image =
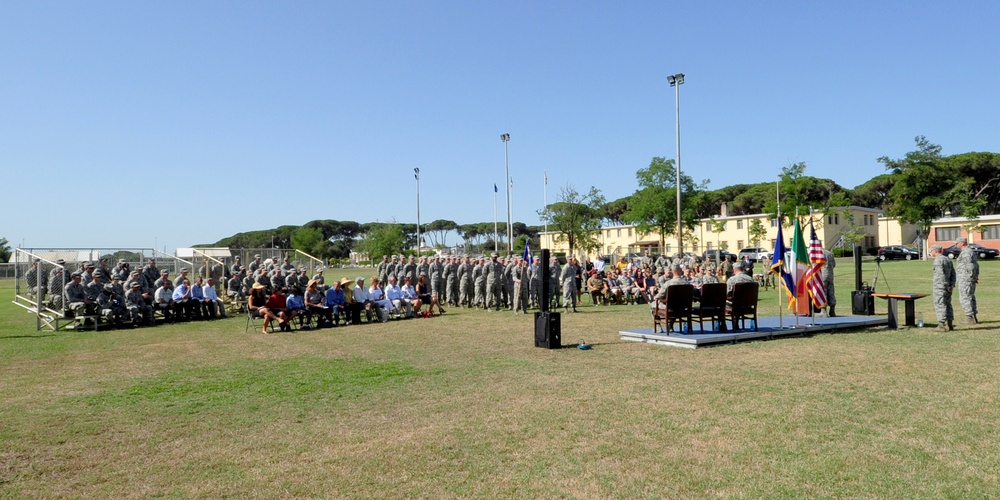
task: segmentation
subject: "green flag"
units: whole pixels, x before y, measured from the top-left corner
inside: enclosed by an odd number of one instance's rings
[[[800,283],[803,274],[810,266],[807,250],[797,215],[794,222],[794,228],[793,237],[790,249],[791,255],[790,263],[791,269],[791,274],[795,283],[795,289],[797,293],[804,284]]]

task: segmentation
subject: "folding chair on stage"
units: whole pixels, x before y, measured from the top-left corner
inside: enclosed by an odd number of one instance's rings
[[[731,319],[733,331],[737,330],[737,322],[739,322],[741,329],[745,329],[745,323],[747,319],[752,319],[753,325],[753,331],[758,331],[757,310],[759,291],[759,285],[756,283],[737,283],[734,287],[733,295],[727,308],[727,312]]]
[[[710,283],[702,285],[700,305],[693,308],[693,315],[697,317],[700,326],[700,330],[704,333],[704,327],[703,323],[706,318],[712,322],[714,328],[718,324],[717,331],[726,331],[726,319],[725,321],[727,286],[725,283]]]
[[[651,310],[653,319],[653,333],[657,333],[658,326],[668,335],[674,323],[680,323],[686,319],[688,333],[692,328],[693,285],[672,285],[667,288],[667,299],[656,299]],[[682,327],[678,326],[678,332]]]

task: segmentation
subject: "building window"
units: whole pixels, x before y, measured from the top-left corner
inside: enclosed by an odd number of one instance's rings
[[[633,236],[632,235],[632,228],[628,228],[627,232],[629,237]]]
[[[737,247],[741,249],[744,247],[744,241],[742,240],[738,240],[737,243]]]
[[[713,243],[711,242],[707,242],[706,245],[706,250],[712,250],[713,248]]]
[[[669,255],[671,251],[671,246],[670,244],[666,244],[665,246],[665,250],[664,254]]]
[[[771,227],[774,228],[778,226],[778,219],[774,218],[776,219],[771,219],[770,222]]]
[[[839,214],[834,213],[836,214],[828,215],[827,220],[828,218],[827,223],[830,225],[839,225]]]
[[[982,239],[1000,239],[1000,225],[989,225],[987,226],[983,226]]]
[[[617,229],[616,237],[621,237],[621,229]]]
[[[940,242],[945,241],[954,241],[958,239],[961,235],[961,231],[959,227],[944,227],[940,228],[935,228],[935,237],[936,241]]]
[[[743,225],[743,220],[737,220],[737,229],[743,229],[744,223]]]

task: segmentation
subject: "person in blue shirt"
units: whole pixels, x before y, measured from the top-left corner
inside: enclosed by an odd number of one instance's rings
[[[305,305],[301,294],[297,286],[289,289],[289,293],[286,299],[286,325],[290,325],[293,318],[300,314],[304,313]]]
[[[331,310],[334,320],[335,326],[339,325],[340,315],[341,311],[345,308],[346,304],[345,296],[341,282],[335,281],[332,288],[327,290],[325,296],[325,302],[327,307]],[[345,322],[349,322],[349,319],[345,317]]]

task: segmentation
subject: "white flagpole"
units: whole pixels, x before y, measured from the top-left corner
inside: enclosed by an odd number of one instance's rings
[[[494,234],[495,252],[498,252],[498,231],[497,208],[497,190],[495,184],[494,197]]]
[[[811,320],[811,324],[815,327],[815,312],[811,298],[810,297],[809,304],[809,308]],[[814,207],[810,206],[810,213],[809,211],[810,222],[812,225],[813,215],[813,208]],[[807,268],[807,272],[811,272],[812,268],[812,264],[811,259],[807,257],[811,266]],[[811,239],[810,244],[807,248],[807,256],[811,255],[810,254],[811,246]],[[803,238],[804,240],[804,233]]]
[[[798,267],[797,260],[798,258],[797,251],[794,246],[795,233],[793,231],[793,242],[791,254],[792,256],[792,277],[795,284],[795,311],[793,311],[795,319],[795,326],[799,328],[799,314],[796,312],[799,307],[799,292]],[[797,222],[799,218],[798,207],[796,207],[795,216]]]
[[[781,283],[783,279],[781,275],[781,270],[779,267],[778,274],[775,278],[775,282],[779,301],[778,300],[779,309],[778,307],[779,317],[779,329],[783,329],[782,299],[781,288]],[[776,181],[776,191],[777,213],[777,223],[780,229],[781,220],[780,203],[780,181]],[[784,261],[785,255],[780,256],[783,263]],[[783,241],[780,247],[784,248]]]

